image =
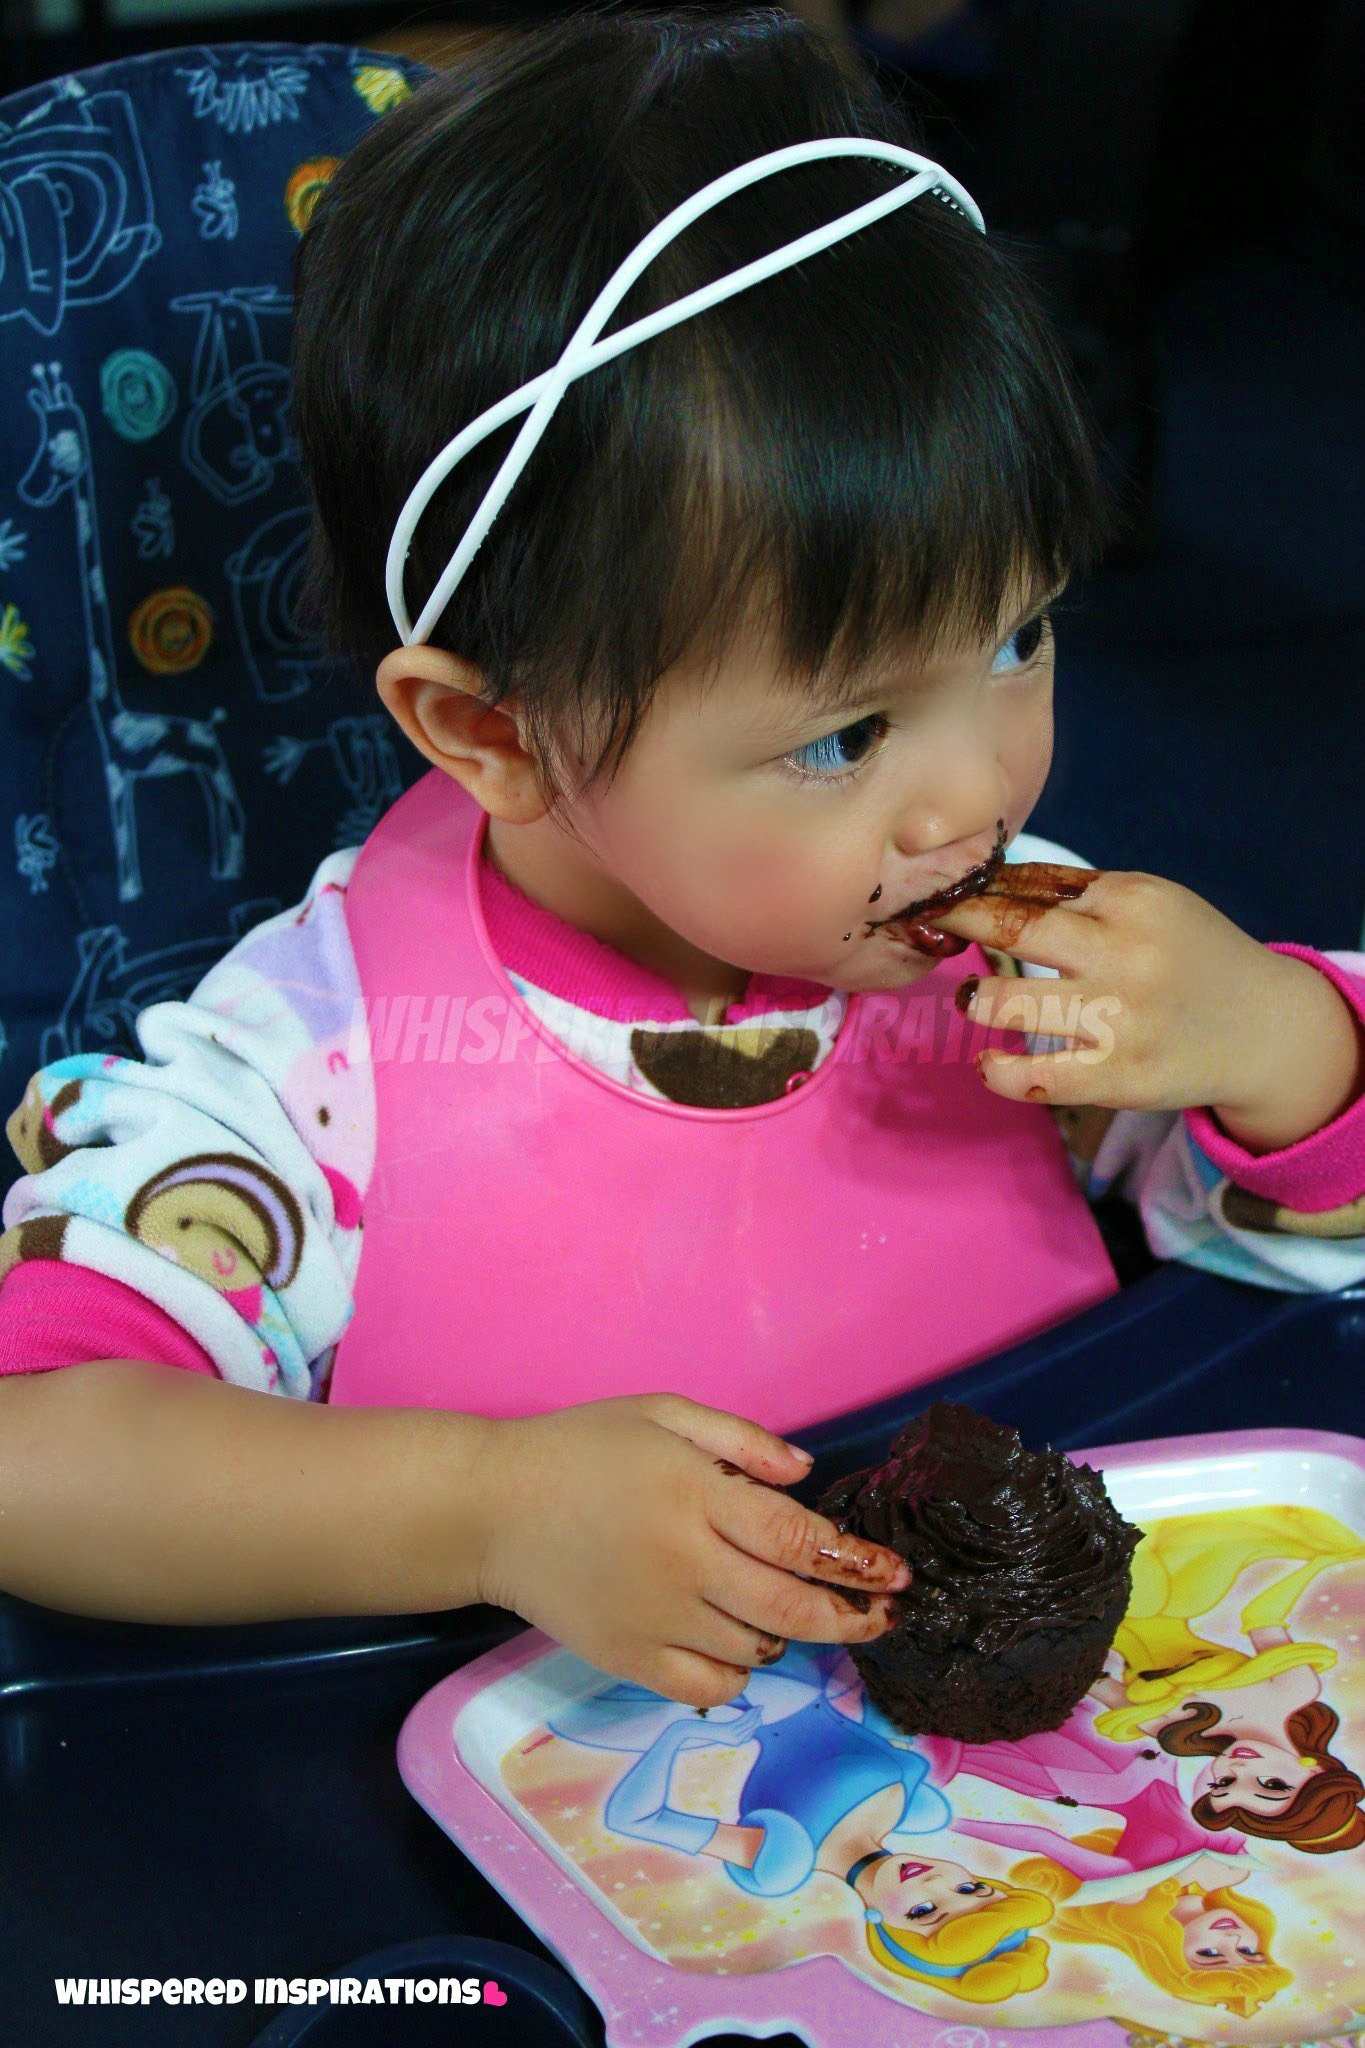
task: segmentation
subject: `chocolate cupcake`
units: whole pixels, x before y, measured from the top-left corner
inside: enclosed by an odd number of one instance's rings
[[[1131,1557],[1141,1534],[1118,1515],[1098,1473],[1053,1451],[1028,1452],[1017,1434],[961,1406],[939,1401],[900,1434],[885,1465],[844,1478],[825,1495],[820,1510],[842,1528],[892,1548],[912,1565],[912,1583],[896,1601],[901,1616],[892,1631],[851,1651],[872,1701],[907,1733],[931,1733],[976,1743],[1014,1739],[1060,1726],[1100,1673],[1129,1599]]]

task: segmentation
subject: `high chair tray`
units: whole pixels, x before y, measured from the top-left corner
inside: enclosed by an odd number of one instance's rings
[[[729,1704],[704,1715],[608,1677],[531,1631],[435,1685],[407,1716],[397,1754],[407,1788],[565,1965],[603,2012],[608,2048],[677,2048],[727,2031],[761,2038],[786,2030],[814,2048],[989,2048],[992,2042],[1094,2048],[1170,2043],[1318,2043],[1359,2030],[1365,2012],[1365,1654],[1365,1442],[1320,1432],[1268,1431],[1129,1444],[1077,1455],[1103,1468],[1117,1506],[1143,1527],[1129,1610],[1101,1697],[1081,1703],[1063,1730],[1019,1743],[970,1746],[902,1735],[869,1704],[850,1660],[836,1648],[796,1644]],[[874,1918],[843,1876],[819,1867],[820,1840],[871,1799],[893,1847],[874,1880]],[[744,1821],[748,1867],[730,1835],[707,1847],[715,1823]]]
[[[492,1609],[219,1628],[130,1626],[66,1616],[0,1595],[0,2045],[27,2048],[246,2048],[276,2015],[263,2008],[57,2007],[56,1975],[335,1974],[350,1960],[417,1940],[464,1938],[513,1944],[551,1964],[529,1927],[408,1794],[395,1763],[395,1742],[412,1704],[439,1680],[518,1631],[516,1619]],[[1365,1427],[1365,1289],[1325,1297],[1273,1294],[1172,1264],[1080,1316],[934,1386],[801,1432],[817,1456],[809,1491],[875,1456],[932,1392],[962,1400],[1058,1447],[1239,1427],[1286,1425],[1360,1433]],[[983,2012],[954,2021],[939,2048],[988,2048],[1020,2039]],[[529,2012],[518,2016],[515,2048],[560,2048]],[[892,2032],[854,2046],[892,2048]],[[587,2048],[603,2042],[594,2008]]]

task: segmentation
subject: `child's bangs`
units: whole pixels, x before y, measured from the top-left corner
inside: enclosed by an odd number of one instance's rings
[[[822,439],[817,423],[807,421],[785,450],[755,436],[728,436],[722,459],[699,460],[688,478],[678,572],[668,597],[660,641],[661,671],[683,657],[714,665],[741,634],[763,632],[765,651],[783,681],[810,691],[831,707],[862,699],[881,673],[923,667],[949,651],[993,645],[1092,564],[1102,541],[1104,507],[1091,501],[1083,462],[1071,480],[1043,462],[1038,431],[982,433],[964,450],[932,418],[908,437],[878,436],[871,425],[856,455],[838,425]]]
[[[596,499],[579,503],[575,621],[565,643],[592,653],[572,692],[595,704],[601,748],[589,779],[614,773],[646,711],[659,677],[684,660],[708,677],[740,636],[757,634],[779,677],[831,707],[862,698],[893,663],[899,676],[952,650],[993,645],[1104,552],[1111,517],[1076,387],[1019,270],[955,213],[922,198],[876,226],[645,344],[616,363],[615,415],[577,429],[604,451]],[[761,253],[763,222],[742,235],[729,222],[723,249],[674,266],[660,304]],[[855,189],[843,195],[827,175],[812,196],[820,220],[869,197],[868,166],[856,165]],[[797,208],[767,222],[771,247],[811,225]],[[615,324],[625,325],[647,308],[633,294]],[[601,388],[584,402],[594,412],[608,395]]]

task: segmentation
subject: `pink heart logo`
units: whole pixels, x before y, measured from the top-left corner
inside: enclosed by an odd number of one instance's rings
[[[508,2001],[507,1995],[499,1986],[495,1980],[488,1980],[483,1983],[482,1992],[483,2003],[498,2006],[506,2005]]]

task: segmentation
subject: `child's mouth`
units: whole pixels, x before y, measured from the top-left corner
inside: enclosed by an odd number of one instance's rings
[[[1003,916],[997,943],[1011,948],[1035,919],[1051,908],[1076,901],[1101,872],[1053,863],[1024,863],[1005,868],[1005,822],[998,819],[995,845],[988,857],[953,883],[926,898],[916,900],[889,918],[865,923],[864,937],[881,928],[891,928],[893,936],[914,951],[937,960],[963,953],[971,941],[938,929],[931,919],[977,895],[1008,899],[1008,916]]]
[[[1006,830],[1004,820],[997,820],[995,843],[989,856],[953,883],[925,898],[916,900],[887,919],[867,921],[866,932],[887,926],[896,926],[896,935],[917,952],[933,958],[952,957],[966,950],[971,941],[937,930],[929,920],[934,915],[988,889],[995,880],[1004,861]]]

